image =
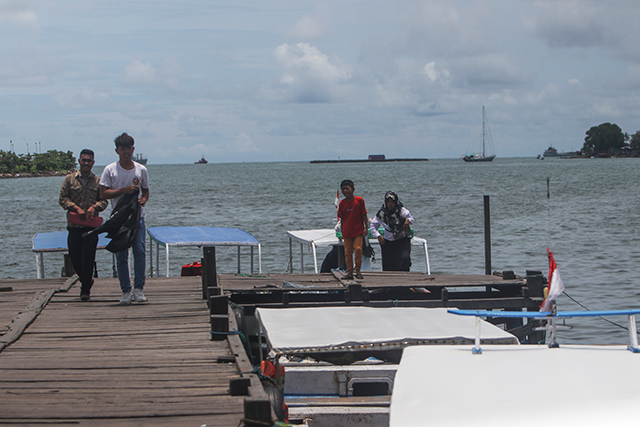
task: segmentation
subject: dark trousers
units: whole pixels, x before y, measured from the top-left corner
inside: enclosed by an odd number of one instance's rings
[[[68,243],[69,255],[76,274],[79,276],[81,284],[81,294],[89,294],[93,283],[93,277],[95,261],[96,249],[98,241],[98,235],[96,234],[83,238],[82,234],[92,229],[87,227],[75,228],[69,228]]]
[[[385,240],[384,244],[381,249],[382,255],[382,263],[383,271],[409,271],[411,264],[411,240],[408,237],[393,241]]]

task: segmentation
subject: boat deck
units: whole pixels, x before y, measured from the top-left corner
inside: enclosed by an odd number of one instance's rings
[[[240,375],[227,341],[210,341],[209,309],[202,299],[200,277],[188,278],[148,279],[145,291],[150,303],[118,306],[120,292],[117,279],[98,278],[93,288],[91,302],[83,303],[79,301],[79,284],[70,285],[72,279],[0,280],[0,390],[0,425],[31,425],[54,424],[58,425],[145,426],[238,426],[243,417],[243,396],[229,396],[229,380]],[[17,341],[3,348],[2,342],[16,337],[16,330],[26,328]]]

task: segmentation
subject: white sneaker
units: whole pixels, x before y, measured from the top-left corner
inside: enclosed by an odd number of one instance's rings
[[[128,305],[131,303],[133,296],[131,292],[123,292],[122,296],[119,302],[120,305]]]
[[[147,299],[144,294],[142,289],[134,289],[133,292],[133,297],[134,301],[139,302],[147,302]]]

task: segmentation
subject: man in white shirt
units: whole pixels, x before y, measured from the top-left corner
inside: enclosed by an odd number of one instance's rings
[[[141,207],[141,214],[140,225],[132,246],[134,258],[134,271],[135,275],[133,293],[130,282],[128,258],[129,249],[116,253],[117,271],[122,293],[120,304],[129,305],[133,299],[137,302],[146,302],[147,300],[143,292],[146,272],[145,245],[145,238],[144,207],[149,197],[149,183],[147,170],[145,166],[133,161],[134,145],[134,139],[126,133],[115,138],[116,152],[119,156],[119,161],[107,165],[102,173],[100,181],[100,199],[110,199],[112,211],[121,195],[125,194],[138,193]]]

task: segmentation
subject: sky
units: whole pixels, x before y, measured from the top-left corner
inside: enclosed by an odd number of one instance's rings
[[[135,137],[136,152],[146,154],[151,164],[191,163],[204,156],[212,163],[366,158],[370,154],[385,154],[387,158],[453,158],[482,149],[482,109],[485,105],[493,151],[499,158],[535,156],[551,145],[564,152],[581,149],[588,128],[610,121],[632,136],[640,127],[640,3],[636,0],[471,1],[453,0],[408,1],[352,0],[297,1],[197,0],[0,0],[0,150],[22,153],[72,150],[76,156],[82,148],[94,149],[98,166],[115,160],[113,139],[124,131]]]

